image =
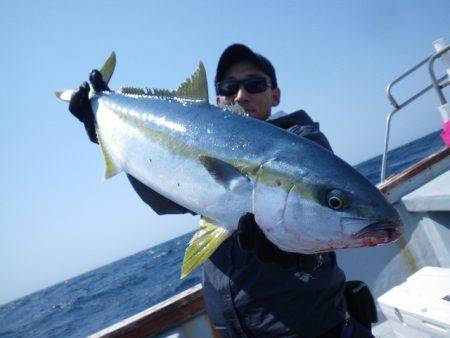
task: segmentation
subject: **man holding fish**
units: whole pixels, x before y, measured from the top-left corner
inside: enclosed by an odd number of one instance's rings
[[[203,292],[207,311],[217,331],[224,337],[372,337],[369,327],[376,316],[372,298],[366,286],[360,282],[346,283],[343,271],[338,267],[335,254],[331,249],[386,243],[395,238],[397,225],[391,226],[381,221],[353,231],[348,242],[336,239],[325,246],[308,243],[303,250],[295,251],[297,233],[274,235],[263,206],[257,212],[248,212],[240,216],[236,231],[223,237],[204,264]],[[274,67],[268,59],[241,44],[235,44],[228,47],[220,57],[215,78],[216,102],[219,106],[241,107],[250,117],[284,129],[291,133],[314,142],[331,152],[331,148],[325,136],[320,132],[318,123],[314,123],[306,113],[302,110],[270,120],[271,109],[279,104],[281,96]],[[343,190],[329,189],[323,197],[318,197],[309,190],[305,193],[314,203],[323,203],[322,209],[304,207],[302,217],[320,223],[328,219],[321,210],[341,211],[354,201]],[[142,199],[158,214],[197,213],[157,192],[127,172],[131,184]],[[86,82],[71,97],[69,109],[85,126],[91,141],[98,143],[96,128],[96,119],[89,100],[89,86]],[[231,176],[229,184],[240,184],[243,178],[225,163],[203,157],[202,162],[213,178],[222,183]],[[100,72],[92,71],[90,80],[94,91],[98,93],[109,89]],[[309,185],[305,180],[305,185],[299,188],[293,184],[284,197],[291,200],[291,192],[294,188],[303,193]],[[293,241],[282,241],[284,245],[274,245],[281,236],[291,236]],[[272,201],[268,199],[258,202],[269,209]],[[257,174],[255,180],[250,180],[256,186],[264,177]],[[274,182],[274,189],[286,183],[277,178]],[[344,221],[340,225],[349,229],[354,225]],[[300,216],[293,210],[286,218]],[[381,236],[387,235],[387,239],[373,241]],[[253,200],[258,199],[258,195],[253,191]],[[389,208],[389,217],[396,217]],[[286,207],[285,214],[291,212]],[[263,172],[260,165],[258,172]]]

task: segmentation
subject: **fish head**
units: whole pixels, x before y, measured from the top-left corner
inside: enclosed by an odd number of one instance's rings
[[[325,174],[318,175],[310,171],[306,174],[296,178],[287,192],[283,213],[276,231],[266,232],[267,237],[281,249],[285,251],[309,254],[313,253],[330,251],[342,248],[351,248],[377,245],[392,242],[400,237],[402,229],[402,223],[396,210],[385,198],[378,189],[352,167],[344,162],[343,166],[334,170],[325,170]]]

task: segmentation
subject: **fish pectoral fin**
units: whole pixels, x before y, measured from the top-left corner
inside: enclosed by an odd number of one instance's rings
[[[106,166],[105,173],[103,179],[104,180],[109,179],[109,178],[114,176],[122,171],[122,169],[119,165],[115,163],[113,158],[110,154],[107,146],[103,140],[103,139],[99,130],[97,128],[96,132],[98,141],[99,141],[100,147],[104,156]]]
[[[222,227],[210,219],[204,219],[202,218],[200,222],[200,228],[192,237],[187,248],[186,248],[181,271],[181,279],[187,276],[200,265],[204,263],[212,254],[222,242],[230,236],[232,232]]]
[[[249,178],[238,169],[232,165],[219,159],[207,156],[200,156],[199,161],[216,181],[227,189],[231,190],[235,187],[243,183],[247,183],[250,181]]]

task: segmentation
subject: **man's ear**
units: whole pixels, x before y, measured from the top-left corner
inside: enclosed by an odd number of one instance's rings
[[[272,90],[272,94],[273,98],[272,106],[274,107],[279,105],[281,96],[281,92],[279,88],[276,88]]]
[[[221,105],[221,101],[220,96],[216,96],[216,103],[218,106]]]

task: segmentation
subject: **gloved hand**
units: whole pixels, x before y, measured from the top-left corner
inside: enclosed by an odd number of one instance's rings
[[[312,271],[320,265],[320,259],[319,255],[308,255],[286,252],[281,250],[271,242],[266,237],[255,221],[254,215],[251,213],[247,213],[240,218],[236,234],[238,243],[243,250],[252,251],[260,261],[267,263],[275,263],[285,270],[295,268],[305,272]]]
[[[347,308],[351,315],[361,324],[370,329],[372,323],[377,323],[377,315],[375,303],[372,295],[367,285],[361,281],[347,281],[345,285],[345,296],[347,303]]]
[[[98,143],[95,128],[95,118],[89,99],[89,94],[90,88],[88,82],[83,82],[79,89],[73,93],[69,105],[69,110],[78,120],[84,124],[85,128],[90,140],[95,143]],[[95,91],[98,92],[104,91],[109,89],[107,85],[103,79],[101,73],[97,70],[92,70],[89,77],[90,81]]]

